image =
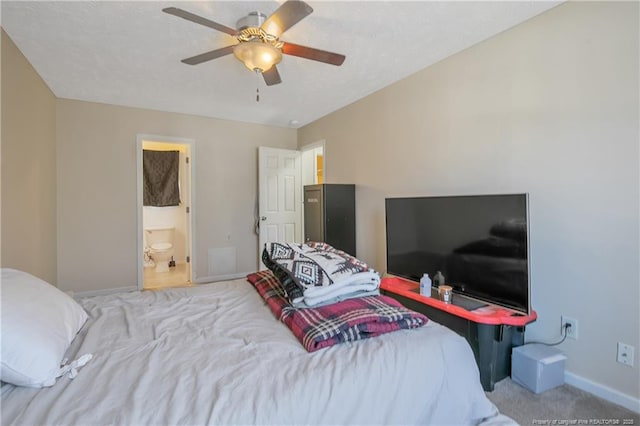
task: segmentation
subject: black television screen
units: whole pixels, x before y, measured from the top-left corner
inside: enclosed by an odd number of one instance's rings
[[[529,314],[530,306],[528,242],[528,194],[448,196],[403,198],[389,198],[385,200],[386,218],[387,273],[419,282],[425,272],[433,279],[439,270],[444,277],[444,284],[453,286],[454,292]]]

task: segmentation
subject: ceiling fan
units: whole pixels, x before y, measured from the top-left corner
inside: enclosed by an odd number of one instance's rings
[[[233,53],[249,69],[256,72],[262,73],[265,83],[269,86],[281,83],[281,78],[276,66],[282,59],[282,54],[290,55],[334,65],[339,66],[344,62],[346,56],[335,53],[295,44],[280,40],[281,35],[314,11],[306,2],[299,0],[287,0],[272,14],[268,17],[260,12],[252,12],[237,21],[236,30],[224,25],[176,7],[163,8],[164,12],[228,34],[235,37],[239,43],[217,49],[184,59],[181,61],[192,66]]]

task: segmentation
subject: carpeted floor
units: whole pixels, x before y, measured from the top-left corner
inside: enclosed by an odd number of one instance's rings
[[[512,418],[520,425],[544,424],[553,425],[640,425],[640,415],[620,406],[608,402],[593,395],[566,384],[539,394],[534,393],[514,383],[509,377],[497,383],[493,392],[487,393],[488,398],[498,407],[501,413]]]

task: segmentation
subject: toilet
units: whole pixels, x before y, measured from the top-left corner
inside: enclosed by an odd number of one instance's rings
[[[175,228],[173,227],[156,227],[152,228],[144,228],[147,246],[149,247],[151,257],[155,263],[155,272],[165,272],[169,270],[169,262],[173,255],[173,240]]]

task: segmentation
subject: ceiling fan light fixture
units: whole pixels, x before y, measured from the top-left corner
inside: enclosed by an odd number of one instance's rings
[[[195,65],[228,55],[232,52],[248,69],[256,73],[260,72],[267,86],[275,85],[282,82],[278,69],[275,65],[281,62],[283,54],[293,56],[337,66],[342,65],[345,59],[344,55],[278,40],[280,35],[295,25],[300,21],[313,12],[313,8],[301,0],[285,0],[269,17],[259,12],[252,12],[238,21],[235,29],[176,7],[169,7],[162,9],[164,12],[206,27],[228,34],[237,40],[238,44],[230,45],[187,58],[180,61],[188,65]]]
[[[282,58],[282,54],[281,50],[271,45],[271,44],[256,40],[254,41],[242,42],[235,46],[233,51],[236,58],[237,58],[250,70],[264,72],[269,70],[274,65],[279,63]]]

